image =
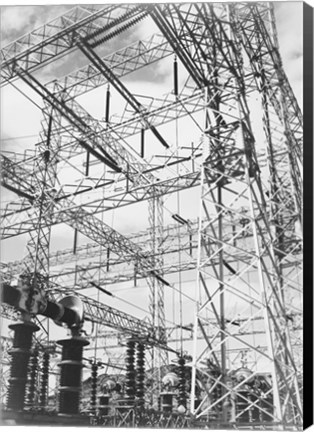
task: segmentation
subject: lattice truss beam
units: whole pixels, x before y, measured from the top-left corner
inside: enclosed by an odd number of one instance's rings
[[[3,266],[9,282],[21,270],[50,277],[45,286],[50,297],[74,292],[84,300],[87,318],[133,335],[145,334],[152,344],[164,346],[165,337],[164,290],[169,284],[162,278],[167,274],[197,270],[195,302],[194,343],[190,410],[197,420],[210,416],[225,421],[238,421],[244,412],[235,408],[235,401],[246,401],[246,410],[253,407],[265,414],[265,397],[274,407],[271,416],[274,422],[299,425],[302,419],[300,388],[300,335],[291,319],[301,314],[300,296],[302,201],[302,116],[283,68],[278,48],[273,6],[267,3],[255,4],[239,3],[235,5],[221,4],[170,4],[150,6],[116,5],[105,7],[78,7],[3,49],[1,76],[5,86],[12,80],[21,79],[43,98],[43,118],[41,135],[36,152],[2,154],[2,184],[21,198],[3,207],[1,218],[3,240],[28,233],[27,255],[23,261]],[[81,294],[79,290],[126,281],[147,277],[150,288],[150,325]],[[161,98],[137,96],[128,88],[126,77],[175,55],[179,60],[184,79],[177,95],[172,90]],[[149,199],[151,230],[131,236],[122,235],[98,218],[97,214]],[[197,186],[200,190],[200,211],[198,220],[163,228],[161,198]],[[80,96],[109,84],[122,98],[123,108],[119,114],[96,120],[79,102]],[[45,64],[75,50],[84,54],[91,64],[53,82],[42,85],[39,70]],[[137,25],[144,18],[151,19],[160,31],[147,40],[137,41],[111,55],[101,56],[101,44]],[[66,223],[92,240],[92,244],[49,254],[51,226]],[[171,124],[183,118],[195,127],[198,141],[176,147],[161,130],[167,123]],[[262,369],[270,372],[271,389],[265,394],[257,388],[254,397],[248,396],[248,384]],[[250,96],[260,95],[263,138],[257,139],[250,112]],[[236,383],[230,372],[241,365],[240,353],[245,351],[251,360],[250,374]],[[241,318],[226,312],[226,303],[233,303]],[[203,363],[214,365],[217,375],[209,375]],[[64,174],[70,167],[75,176],[73,181]],[[133,137],[141,139],[140,146],[131,144]],[[216,388],[220,397],[213,399],[211,393]],[[256,321],[261,325],[261,332],[255,328]],[[153,143],[144,145],[144,137]],[[13,313],[7,308],[7,317]]]

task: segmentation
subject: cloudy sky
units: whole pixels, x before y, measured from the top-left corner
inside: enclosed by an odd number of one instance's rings
[[[284,1],[275,3],[276,18],[281,52],[285,69],[300,106],[302,107],[302,50],[302,2],[290,2]],[[13,87],[7,86],[1,93],[1,144],[6,147],[6,139],[10,138],[10,148],[14,149],[13,137],[37,134],[39,111],[35,106],[31,107],[29,103]],[[1,48],[43,24],[64,13],[72,7],[72,5],[52,6],[27,6],[21,7],[1,6]],[[59,76],[67,73],[67,66],[63,63],[44,68],[43,82],[47,82]],[[153,25],[151,21],[146,19],[128,38],[129,43],[140,38],[144,38],[153,32]],[[107,46],[108,52],[112,52],[121,47],[125,44],[125,39],[115,37]],[[71,61],[72,70],[78,68],[84,64],[84,56],[75,56]],[[145,86],[145,80],[150,85],[151,83],[143,73],[141,86]],[[158,80],[166,80],[167,76],[159,72]],[[23,84],[17,83],[28,94],[29,90],[24,88]],[[16,127],[16,118],[19,118],[19,128]],[[25,106],[29,115],[25,114]],[[23,140],[23,146],[28,144]]]
[[[1,114],[1,148],[6,151],[14,151],[23,152],[26,148],[34,148],[34,141],[40,129],[41,113],[40,109],[12,86],[8,85],[0,92]],[[281,53],[285,70],[302,110],[302,74],[303,50],[302,36],[303,32],[302,23],[302,2],[278,2],[275,6],[278,34]],[[39,26],[66,12],[71,6],[16,6],[14,7],[1,7],[1,46],[3,47]],[[170,91],[172,78],[168,71],[172,64],[172,59],[148,74],[137,75],[137,81],[128,83],[132,91],[145,95],[160,94]],[[142,229],[147,226],[147,208],[142,212],[129,206],[128,211],[116,212],[115,217],[109,216],[110,225],[124,233],[134,232]],[[144,20],[142,24],[126,37],[115,40],[106,46],[108,53],[116,50],[125,45],[125,39],[129,43],[141,38],[145,38],[156,30],[150,20]],[[44,83],[67,73],[69,65],[75,69],[82,66],[86,60],[79,56],[75,56],[65,64],[52,64],[41,73],[41,79]],[[25,238],[21,240],[15,239],[1,244],[2,252],[1,261],[8,261],[22,258],[25,251]],[[99,117],[103,116],[104,98],[104,93],[102,97],[87,96],[84,100],[84,105],[92,113]],[[72,247],[72,231],[63,226],[61,231],[55,233],[54,248]],[[15,81],[15,85],[41,107],[41,99],[36,95],[21,82]],[[15,199],[10,193],[3,191],[2,196],[3,201]],[[198,200],[191,197],[189,201],[183,202],[187,214],[191,206],[191,199],[195,199],[195,206]],[[175,204],[169,200],[168,206],[172,213],[176,213]],[[129,312],[136,314],[136,309],[128,308]],[[169,304],[175,302],[169,298]]]
[[[24,83],[17,79],[12,85],[8,85],[0,90],[1,116],[1,150],[23,152],[28,148],[33,149],[41,126],[42,113],[38,107],[42,106],[41,98]],[[302,2],[276,2],[275,7],[280,48],[284,67],[301,108],[302,110],[302,63],[303,59],[302,34]],[[54,6],[29,6],[1,7],[1,46],[3,47],[41,25],[64,13],[72,7],[72,5]],[[156,96],[170,92],[172,88],[172,58],[169,58],[155,64],[147,72],[146,68],[126,78],[130,90],[136,94]],[[87,63],[87,59],[82,55],[75,54],[58,62],[54,62],[40,70],[40,82],[46,83],[80,67]],[[145,19],[122,38],[115,38],[103,47],[102,55],[105,55],[125,46],[125,41],[131,42],[149,37],[153,32],[158,32],[151,19]],[[87,110],[98,119],[104,116],[105,92],[98,91],[81,97],[80,101]],[[121,99],[116,97],[111,100],[111,111],[114,112],[116,103],[117,112],[119,112]],[[139,223],[129,224],[126,219],[123,223],[128,225],[124,231],[141,229]],[[13,195],[3,190],[2,199],[6,201],[13,199]],[[13,248],[7,247],[9,255],[2,258],[12,259],[11,252]],[[183,80],[182,71],[179,76]],[[29,97],[35,104],[25,97]]]

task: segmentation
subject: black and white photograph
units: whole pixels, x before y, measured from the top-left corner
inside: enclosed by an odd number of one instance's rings
[[[1,426],[80,427],[217,430],[301,431],[312,424],[313,330],[312,226],[304,230],[309,249],[303,248],[303,218],[312,221],[313,133],[313,7],[302,1],[197,2],[103,2],[99,4],[9,4],[0,6],[1,55],[0,113],[1,229],[1,351],[0,392]],[[308,193],[304,193],[303,158],[310,169]],[[303,283],[303,266],[308,268],[309,280]],[[304,413],[306,393],[302,382],[307,386],[307,421]]]

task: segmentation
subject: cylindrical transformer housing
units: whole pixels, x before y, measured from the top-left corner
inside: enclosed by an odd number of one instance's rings
[[[83,351],[83,347],[90,343],[85,339],[80,337],[72,337],[74,338],[58,341],[58,344],[62,346],[62,360],[59,364],[61,371],[60,375],[59,402],[58,412],[61,414],[78,414],[79,410],[81,383],[82,369],[83,365],[82,361]]]
[[[18,411],[24,408],[26,384],[27,382],[28,365],[29,359],[31,353],[32,335],[35,331],[39,330],[38,326],[31,322],[19,322],[21,323],[16,323],[9,326],[10,329],[14,330],[13,348],[9,352],[12,359],[11,364],[8,393],[7,402],[7,408]]]
[[[161,408],[164,413],[171,413],[173,409],[173,400],[175,393],[171,392],[163,392],[160,394],[161,398]]]
[[[109,394],[105,394],[99,397],[99,408],[98,412],[99,416],[106,416],[109,414],[110,404],[109,405],[110,400],[110,396]]]

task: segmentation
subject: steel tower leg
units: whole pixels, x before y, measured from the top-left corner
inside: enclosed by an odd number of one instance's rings
[[[160,253],[160,247],[163,237],[163,212],[162,197],[154,197],[149,200],[149,221],[151,232],[151,249],[154,255],[153,259],[154,263],[154,271],[162,276],[161,270],[163,266],[162,257]],[[166,342],[165,325],[164,294],[164,287],[161,281],[160,281],[154,277],[148,277],[147,280],[150,288],[149,303],[149,307],[151,314],[152,324],[160,339]],[[151,367],[153,371],[153,377],[154,387],[153,391],[160,393],[161,389],[160,385],[161,383],[161,366],[168,364],[168,353],[157,347],[153,347],[151,355],[152,355]],[[152,402],[157,407],[158,400],[157,399]]]
[[[223,407],[230,407],[232,398],[238,400],[245,399],[245,411],[255,407],[261,413],[266,410],[276,424],[300,424],[301,412],[300,400],[296,386],[297,372],[288,337],[286,310],[280,287],[282,276],[274,252],[278,234],[271,229],[271,203],[266,198],[265,182],[268,175],[257,156],[260,144],[254,139],[248,106],[239,39],[233,32],[238,29],[230,22],[230,17],[223,5],[217,22],[217,9],[205,4],[200,10],[217,43],[215,59],[222,61],[228,57],[229,64],[233,64],[237,71],[228,83],[233,82],[233,89],[227,90],[227,85],[222,90],[221,76],[216,80],[212,79],[206,100],[207,106],[201,188],[201,212],[200,216],[197,288],[198,292],[195,299],[197,304],[194,333],[194,348],[191,409],[196,421],[201,421],[206,416],[210,419],[215,418],[217,406],[220,421],[226,421],[226,415],[222,416]],[[268,394],[273,398],[272,407],[265,410],[259,395],[255,401],[245,392],[260,375],[262,370],[270,373]],[[242,345],[255,358],[255,362],[248,365],[245,376],[236,378],[240,369],[236,358],[232,358],[231,348]],[[255,334],[251,324],[254,317],[263,317],[267,349],[265,353],[260,350],[261,338]],[[231,224],[231,219],[237,225],[234,233],[215,229],[214,222]],[[253,234],[254,252],[249,254],[243,239],[247,229]],[[203,398],[198,408],[194,408],[196,377],[202,388]],[[231,266],[228,261],[238,247],[242,253],[237,269]],[[241,336],[241,328],[252,328],[252,337],[246,338]],[[235,330],[236,315],[235,308],[245,323]],[[212,396],[214,387],[220,388],[220,396],[214,400]],[[237,422],[244,412],[237,409],[236,416],[228,416]],[[204,332],[204,324],[211,322],[212,329],[209,334]],[[219,263],[226,267],[224,272],[214,262],[214,257],[220,257]],[[199,332],[204,333],[204,341],[200,343],[197,338]],[[223,40],[218,38],[216,31],[224,32]],[[248,220],[246,225],[240,224],[244,215]],[[216,27],[210,27],[211,21],[216,21]],[[227,302],[222,304],[222,292]],[[229,53],[225,47],[232,43]],[[294,414],[292,417],[289,406],[293,407]],[[220,188],[222,188],[224,200],[222,202]]]

